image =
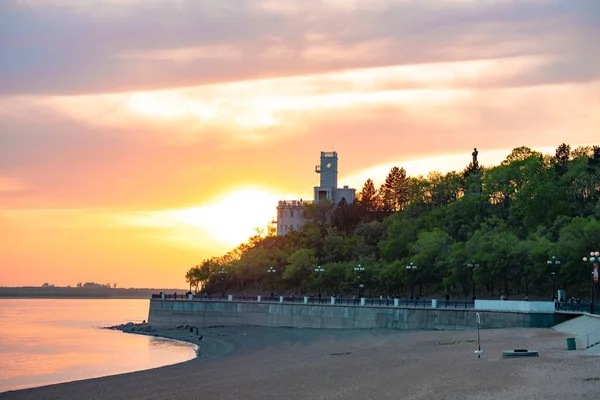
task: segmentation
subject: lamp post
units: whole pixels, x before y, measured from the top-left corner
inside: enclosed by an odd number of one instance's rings
[[[276,271],[272,266],[266,271],[271,277],[271,297],[275,296],[274,295],[273,290],[273,283]]]
[[[552,256],[550,260],[547,261],[547,265],[552,269],[555,269],[549,274],[551,274],[553,287],[553,296],[557,294],[556,291],[556,284],[555,286],[556,280],[556,271],[559,267],[561,263],[561,261],[557,260],[555,256]],[[559,296],[556,297],[558,298],[560,302],[560,300]]]
[[[470,268],[471,272],[472,288],[472,300],[475,301],[476,297],[475,291],[476,287],[474,278],[474,274],[475,268],[479,267],[480,266],[479,264],[474,262],[471,262],[466,265]]]
[[[224,275],[228,272],[223,268],[221,268],[218,272],[220,276],[221,286],[222,297],[224,297]]]
[[[596,251],[591,251],[589,261],[592,265],[591,294],[590,313],[593,314],[594,312],[594,285],[598,285],[598,264],[600,252]],[[588,257],[583,257],[583,261],[586,262],[588,261]]]
[[[318,266],[319,267],[315,268],[315,272],[319,275],[318,280],[318,297],[321,298],[321,273],[325,271],[324,267]]]
[[[406,268],[409,274],[410,280],[410,299],[413,300],[414,298],[414,283],[412,270],[417,270],[419,267],[411,262],[406,266]]]
[[[358,264],[358,266],[354,268],[354,272],[355,270],[358,274],[357,279],[358,277],[358,298],[361,298],[361,289],[364,285],[360,283],[360,279],[361,279],[360,275],[361,271],[363,271],[366,269],[360,264]]]

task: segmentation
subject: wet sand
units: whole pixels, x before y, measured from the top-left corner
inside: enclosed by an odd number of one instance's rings
[[[187,329],[163,330],[149,333],[198,343],[199,358],[187,362],[145,371],[10,392],[0,393],[0,399],[258,399],[338,399],[343,400],[364,399],[503,399],[600,399],[600,358],[586,355],[578,351],[566,351],[565,335],[549,329],[509,329],[481,331],[482,359],[473,353],[477,348],[477,331],[432,332],[426,331],[359,330],[328,330],[248,327],[213,327],[201,329],[202,341]],[[502,359],[502,351],[519,348],[535,349],[541,353],[538,358]]]

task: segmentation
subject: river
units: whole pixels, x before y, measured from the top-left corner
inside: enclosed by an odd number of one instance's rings
[[[129,299],[0,299],[0,392],[117,374],[158,367],[188,360],[195,357],[195,345],[159,338],[124,333],[100,328],[130,322],[141,322],[148,317],[149,300]]]

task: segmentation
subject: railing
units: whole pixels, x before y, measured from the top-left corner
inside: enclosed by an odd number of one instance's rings
[[[600,329],[599,329],[589,333],[581,335],[577,337],[576,336],[576,341],[584,344],[585,348],[593,347],[594,346],[600,344]]]
[[[398,304],[397,307],[413,307],[432,308],[432,299],[378,299],[364,298],[364,305],[368,306],[387,307],[395,307],[396,300]],[[278,296],[270,297],[261,297],[259,302],[264,303],[321,304],[332,304],[331,297],[317,297],[313,296],[307,297],[287,297],[282,298]],[[437,308],[454,309],[474,309],[474,301],[437,301]],[[191,301],[229,301],[229,296],[224,294],[218,295],[199,295],[192,295]],[[164,294],[160,293],[151,295],[151,299],[176,300],[190,300],[189,294]],[[335,297],[333,305],[361,305],[361,298]],[[258,302],[258,297],[238,296],[232,296],[230,301],[241,302]]]
[[[152,294],[151,298],[154,299],[162,299],[160,298],[167,300],[185,300],[189,298],[187,294],[183,294],[173,293],[169,294],[165,293],[161,293],[157,294]]]
[[[442,302],[438,302],[438,304],[437,308],[441,308],[468,309],[474,309],[475,307],[475,302],[473,301],[440,301]]]
[[[277,203],[279,207],[288,207],[303,206],[308,204],[312,204],[314,202],[311,200],[281,200]]]
[[[555,309],[558,311],[572,312],[581,313],[591,313],[591,303],[561,302],[557,302],[555,305]],[[600,304],[595,305],[593,314],[600,314]]]

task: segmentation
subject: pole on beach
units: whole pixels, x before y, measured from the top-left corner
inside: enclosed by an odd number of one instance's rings
[[[414,279],[412,271],[419,269],[419,267],[418,266],[413,264],[413,262],[411,262],[405,267],[408,272],[408,273],[410,280],[410,300],[412,301],[414,298]]]
[[[594,286],[598,284],[598,261],[600,261],[600,252],[596,251],[591,251],[589,261],[592,265],[592,273],[591,290],[590,314],[594,314]],[[586,262],[588,261],[588,257],[583,257],[583,261]]]
[[[477,338],[478,344],[478,350],[474,352],[478,355],[479,360],[481,357],[481,352],[482,354],[480,343],[480,315],[477,311],[476,315],[477,323],[477,334],[478,340]]]
[[[222,297],[224,297],[224,277],[227,272],[223,267],[218,271],[218,272],[220,276]]]
[[[359,282],[361,282],[361,278],[360,275],[361,271],[365,271],[365,268],[360,264],[358,264],[358,266],[354,268],[354,272],[355,270],[357,273],[358,291],[358,297],[360,300],[361,296],[361,288],[364,286]]]
[[[274,291],[273,293],[274,287],[274,278],[275,278],[274,274],[276,273],[276,269],[274,269],[271,265],[267,271],[271,278],[270,280],[271,282],[271,293],[270,297],[272,298],[274,295]]]
[[[318,266],[319,267],[315,268],[315,272],[318,273],[319,277],[318,278],[318,294],[319,300],[321,297],[321,273],[325,271],[324,267]]]

